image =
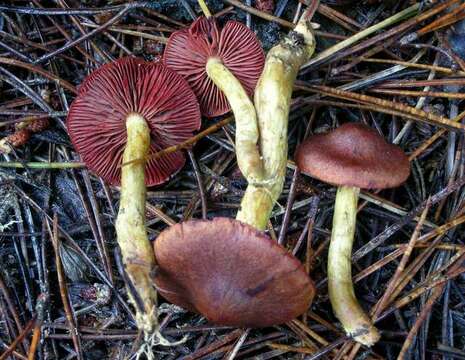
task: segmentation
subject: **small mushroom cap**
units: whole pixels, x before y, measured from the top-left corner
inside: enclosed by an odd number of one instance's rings
[[[127,57],[102,66],[87,77],[81,85],[77,96],[70,108],[67,120],[68,132],[75,148],[88,168],[111,184],[119,185],[121,180],[121,163],[127,137],[126,118],[131,113],[138,113],[147,121],[151,134],[150,155],[165,148],[187,140],[200,126],[200,111],[196,97],[185,80],[173,71],[161,65],[148,63],[140,59]],[[150,186],[162,183],[179,170],[185,164],[185,158],[182,152],[175,152],[154,160],[146,161],[146,184]]]
[[[337,186],[352,186],[367,189],[375,188],[379,189],[395,187],[405,182],[410,173],[410,164],[407,157],[400,147],[387,143],[377,132],[365,125],[358,123],[347,123],[326,134],[320,134],[312,136],[298,147],[295,158],[298,167],[303,172],[318,179]]]
[[[165,48],[163,59],[164,64],[175,71],[186,79],[197,96],[199,101],[202,114],[208,117],[218,116],[227,113],[230,109],[227,99],[208,76],[206,69],[208,58],[215,57],[219,58],[241,83],[249,96],[252,96],[255,87],[264,65],[264,52],[255,34],[242,23],[234,21],[228,21],[222,29],[219,28],[214,18],[199,17],[188,29],[183,29],[175,32],[171,35]]]
[[[161,295],[171,302],[192,311],[200,313],[210,321],[217,324],[240,327],[263,327],[280,324],[289,321],[305,312],[309,307],[315,293],[315,288],[300,262],[283,248],[264,234],[249,226],[233,219],[223,218],[216,218],[212,220],[195,220],[177,224],[162,232],[155,241],[154,249],[158,267],[154,279],[157,289]]]

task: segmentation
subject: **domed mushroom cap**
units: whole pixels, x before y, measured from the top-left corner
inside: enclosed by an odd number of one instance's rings
[[[229,111],[230,107],[226,98],[207,75],[206,68],[208,58],[215,57],[219,58],[241,83],[250,97],[252,95],[264,65],[264,53],[260,44],[254,33],[241,23],[234,21],[228,21],[222,29],[219,28],[214,18],[199,17],[188,29],[183,29],[175,32],[171,35],[165,48],[163,60],[165,65],[184,77],[189,83],[199,100],[202,114],[209,117],[219,116]]]
[[[193,131],[200,127],[200,111],[196,97],[185,80],[173,71],[161,65],[147,63],[140,59],[132,58],[123,58],[105,65],[93,72],[80,86],[78,95],[71,106],[67,120],[68,131],[74,146],[89,169],[96,173],[110,183],[116,185],[120,185],[122,157],[127,139],[126,118],[131,113],[138,113],[146,120],[151,132],[150,155],[165,148],[182,142],[192,136]],[[181,152],[175,152],[158,159],[146,161],[146,185],[151,186],[164,182],[184,165],[185,159]]]
[[[195,220],[175,225],[162,232],[155,241],[154,249],[158,267],[154,281],[160,294],[171,302],[192,311],[200,313],[213,323],[241,327],[264,327],[284,323],[304,313],[309,307],[315,293],[314,285],[304,270],[302,264],[282,247],[257,230],[236,220],[225,218],[216,218],[212,220]]]
[[[352,186],[366,189],[375,188],[381,189],[395,187],[406,181],[410,172],[410,164],[406,155],[398,146],[387,143],[378,133],[367,126],[357,123],[347,123],[326,134],[314,135],[299,146],[295,156],[297,165],[302,172],[318,179],[337,186]]]

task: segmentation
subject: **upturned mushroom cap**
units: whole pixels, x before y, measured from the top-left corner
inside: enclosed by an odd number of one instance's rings
[[[200,127],[200,111],[196,97],[185,80],[173,71],[161,65],[147,63],[141,59],[131,58],[123,58],[98,68],[80,86],[78,95],[71,106],[67,120],[68,131],[74,146],[89,169],[96,173],[110,183],[116,185],[120,185],[122,157],[127,137],[125,120],[130,113],[139,113],[147,122],[151,132],[151,140],[150,155],[165,148],[182,142],[192,136],[193,131]],[[146,185],[151,186],[164,182],[184,165],[185,159],[181,152],[175,152],[158,159],[146,161]]]
[[[171,35],[165,48],[163,59],[164,64],[175,71],[186,79],[197,96],[199,101],[202,114],[209,117],[219,116],[229,111],[230,107],[226,98],[207,75],[206,68],[208,58],[215,57],[219,58],[241,83],[250,97],[252,95],[264,65],[264,53],[260,44],[254,33],[241,23],[234,21],[228,21],[222,29],[219,28],[214,18],[199,17],[188,29],[183,29],[175,32]]]
[[[195,220],[175,225],[162,232],[155,241],[154,249],[158,268],[154,279],[157,289],[161,295],[171,302],[192,311],[200,313],[213,323],[239,327],[264,327],[284,323],[304,313],[309,307],[315,293],[315,288],[300,262],[282,247],[257,230],[236,220],[225,218],[216,218],[212,220]]]
[[[90,89],[95,79],[98,78],[99,74],[104,73],[111,70],[115,65],[122,66],[127,63],[144,64],[148,65],[151,64],[140,58],[131,57],[127,56],[129,57],[124,57],[117,60],[113,62],[103,64],[90,73],[89,75],[85,77],[81,84],[78,87],[78,95],[82,95]]]
[[[403,183],[408,178],[410,171],[410,164],[406,155],[398,146],[387,143],[376,131],[360,123],[347,123],[326,134],[314,135],[299,146],[295,156],[297,165],[302,172],[318,179],[337,186],[352,186],[366,189],[375,188],[379,189],[395,187]]]

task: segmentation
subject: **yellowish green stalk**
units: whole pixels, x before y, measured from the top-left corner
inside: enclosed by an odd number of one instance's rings
[[[329,296],[334,313],[341,323],[346,333],[358,342],[367,346],[371,346],[378,341],[380,336],[377,330],[373,325],[369,317],[364,311],[357,300],[354,291],[352,279],[351,264],[352,249],[355,231],[358,197],[360,189],[355,187],[342,186],[338,188],[335,204],[332,233],[328,256],[328,288]]]
[[[198,0],[198,3],[201,8],[203,13],[204,13],[204,16],[208,18],[212,16],[212,15],[204,0]]]
[[[224,65],[219,58],[213,57],[207,61],[206,70],[209,77],[215,84],[225,95],[229,102],[235,118],[236,124],[236,150],[238,165],[242,173],[249,183],[258,183],[262,181],[264,174],[262,159],[257,145],[259,137],[256,112],[253,104],[241,84],[237,79]]]
[[[302,18],[292,32],[282,41],[270,50],[266,57],[265,66],[257,85],[254,98],[255,107],[258,119],[259,139],[259,151],[261,155],[264,169],[264,176],[261,181],[249,184],[241,203],[241,208],[237,215],[237,219],[251,225],[260,230],[265,229],[273,207],[282,191],[287,163],[287,138],[288,118],[293,87],[299,69],[313,54],[315,46],[315,41],[310,22]],[[242,132],[242,128],[236,126],[236,136]]]
[[[153,249],[147,236],[145,221],[146,188],[145,181],[145,162],[136,162],[129,165],[122,167],[120,205],[116,223],[117,240],[120,247],[124,266],[130,284],[127,284],[129,296],[136,310],[136,321],[139,329],[147,335],[155,333],[158,324],[156,313],[157,294],[153,286],[152,275],[155,265],[155,260]],[[148,154],[150,143],[150,132],[147,124],[143,117],[138,114],[134,113],[128,116],[126,120],[127,134],[127,141],[123,156],[123,163],[136,159],[144,159]]]

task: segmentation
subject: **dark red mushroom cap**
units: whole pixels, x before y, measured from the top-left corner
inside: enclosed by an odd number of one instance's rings
[[[188,29],[183,29],[175,32],[170,36],[164,52],[164,64],[184,77],[189,83],[194,92],[198,97],[202,114],[209,117],[218,116],[224,114],[230,110],[229,103],[223,94],[210,79],[206,72],[206,65],[209,58],[214,57],[220,58],[223,63],[236,77],[241,83],[250,97],[252,95],[264,65],[264,53],[260,44],[254,33],[241,23],[234,21],[228,21],[222,29],[219,28],[214,18],[199,17]]]
[[[410,171],[410,164],[406,155],[398,146],[387,143],[377,132],[365,125],[358,123],[347,123],[326,134],[314,135],[300,145],[296,153],[296,163],[301,171],[318,179],[337,186],[352,186],[366,189],[375,188],[381,189],[395,187],[403,183],[408,178]]]
[[[147,63],[137,58],[123,58],[103,66],[91,74],[83,83],[76,98],[70,108],[67,120],[67,127],[74,146],[89,169],[93,171],[110,183],[116,185],[120,185],[122,156],[127,136],[125,120],[130,113],[139,113],[147,122],[151,132],[151,140],[150,155],[165,148],[182,142],[192,136],[193,131],[200,127],[200,113],[197,99],[185,80],[173,71],[161,65]],[[150,186],[164,182],[184,165],[185,157],[181,152],[175,152],[158,159],[146,161],[146,184]]]
[[[161,295],[171,302],[192,311],[202,314],[211,322],[224,325],[242,327],[264,327],[284,323],[304,313],[309,307],[315,293],[314,285],[304,270],[302,264],[282,247],[262,233],[247,225],[235,220],[226,218],[216,218],[212,220],[195,220],[175,225],[164,231],[156,239],[154,247],[158,267],[154,281]]]

